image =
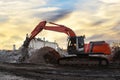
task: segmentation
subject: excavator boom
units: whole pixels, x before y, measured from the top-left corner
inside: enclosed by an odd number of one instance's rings
[[[67,26],[57,24],[50,22],[50,24],[56,25],[54,26],[46,26],[47,21],[46,23],[46,21],[43,21],[39,23],[32,32],[31,31],[30,37],[26,38],[26,40],[25,40],[23,45],[24,47],[28,47],[29,44],[32,39],[36,37],[35,36],[39,33],[44,29],[45,30],[49,30],[53,31],[60,32],[64,33],[71,37],[77,36],[76,35],[71,29],[66,27]]]
[[[35,38],[36,35],[43,30],[46,24],[46,21],[43,21],[39,23],[31,33],[30,35],[30,39],[31,41],[34,37]]]
[[[77,35],[71,30],[71,29],[64,26],[65,25],[59,25],[51,22],[49,23],[57,26],[46,26],[47,21],[46,23],[46,21],[43,21],[39,23],[31,33],[30,39],[32,39],[39,33],[44,29],[45,30],[49,30],[59,32],[65,33],[69,36],[72,37]]]

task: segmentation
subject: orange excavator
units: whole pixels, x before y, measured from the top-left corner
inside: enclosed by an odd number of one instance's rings
[[[96,63],[100,65],[107,65],[109,64],[109,60],[106,56],[111,54],[111,50],[109,44],[104,41],[92,41],[87,44],[86,44],[84,40],[85,36],[76,36],[76,33],[75,35],[74,31],[67,27],[66,26],[57,24],[51,22],[49,23],[55,25],[53,26],[46,26],[47,22],[45,21],[43,21],[39,23],[31,33],[29,38],[28,36],[24,42],[23,47],[28,48],[30,41],[39,33],[44,29],[44,30],[48,30],[64,33],[68,35],[69,36],[68,39],[67,51],[68,53],[66,56],[62,57],[61,58],[60,54],[56,54],[59,55],[59,58],[57,58],[57,62],[60,64],[63,64],[69,62],[67,61],[72,61],[74,60],[77,64],[78,62],[76,61],[78,61],[82,64],[86,63],[87,61],[87,63],[96,64]],[[58,55],[57,57],[55,53],[54,55],[53,53],[52,58],[54,58],[58,57]],[[44,57],[47,58],[49,61],[49,58],[52,56],[47,56],[49,57]]]

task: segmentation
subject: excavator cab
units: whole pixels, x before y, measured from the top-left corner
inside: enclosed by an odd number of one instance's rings
[[[69,54],[83,54],[84,52],[84,38],[86,37],[82,36],[75,36],[73,37],[69,37],[68,40],[68,45],[67,50]]]

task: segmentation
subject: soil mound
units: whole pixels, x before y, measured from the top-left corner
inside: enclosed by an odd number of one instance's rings
[[[42,48],[37,50],[33,53],[32,54],[27,60],[28,63],[32,63],[39,64],[44,63],[42,64],[46,63],[44,64],[49,63],[57,63],[57,62],[60,57],[59,53],[54,49],[50,47],[44,47]]]

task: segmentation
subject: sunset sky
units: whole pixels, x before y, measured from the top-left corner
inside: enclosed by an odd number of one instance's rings
[[[109,43],[116,42],[120,41],[120,0],[0,0],[0,27],[1,25],[0,34],[0,49],[12,49],[12,45],[15,44],[18,49],[22,44],[24,40],[27,33],[30,34],[30,33],[39,22],[45,20],[49,22],[52,22],[64,25],[72,29],[77,35],[77,36],[84,35],[86,36],[85,42],[100,40],[104,40],[108,42]],[[66,34],[49,31],[43,31],[36,37],[40,37],[41,38],[46,37],[46,40],[51,41],[56,41],[59,45],[59,46],[63,48],[66,46],[66,42],[67,36]]]

